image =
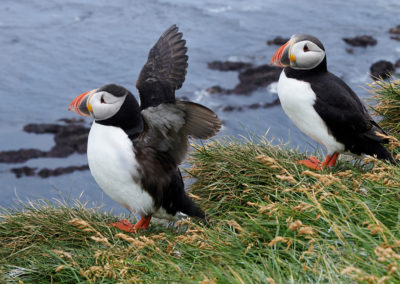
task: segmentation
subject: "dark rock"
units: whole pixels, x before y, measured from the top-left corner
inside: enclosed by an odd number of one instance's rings
[[[46,152],[36,149],[19,149],[21,150],[11,151],[4,151],[0,152],[0,163],[21,163],[25,162],[30,159],[35,158],[45,157],[46,156]]]
[[[257,109],[261,107],[261,104],[259,103],[253,103],[255,104],[248,105],[247,108],[252,109]]]
[[[74,124],[62,127],[56,134],[54,138],[56,145],[51,149],[49,153],[50,157],[66,157],[74,152],[81,153],[86,153],[89,128],[79,125],[72,125]]]
[[[55,134],[54,139],[55,145],[47,152],[35,149],[22,149],[15,151],[6,151],[0,152],[0,163],[21,163],[33,158],[48,157],[66,157],[76,152],[81,154],[86,153],[89,128],[78,124],[73,121],[69,125],[47,124],[29,124],[24,126],[24,132],[40,134],[47,133]]]
[[[227,106],[226,106],[221,110],[225,112],[237,111],[241,111],[244,109],[240,106],[238,107],[229,105]]]
[[[81,124],[85,122],[85,120],[81,118],[63,118],[56,120],[59,121],[64,122],[68,124]]]
[[[73,154],[75,151],[73,147],[68,145],[55,145],[46,153],[46,157],[51,158],[63,158],[68,157],[68,156]]]
[[[283,38],[279,36],[275,37],[275,38],[271,40],[267,40],[267,45],[282,45],[289,41],[291,39],[287,38]]]
[[[353,54],[354,53],[354,49],[352,48],[346,48],[346,52],[350,54]]]
[[[60,131],[64,126],[56,124],[37,124],[31,123],[33,124],[28,124],[24,126],[23,130],[28,133],[32,133],[39,134],[49,133],[54,134]]]
[[[211,94],[230,94],[231,92],[230,90],[223,88],[217,85],[215,86],[213,86],[206,89],[206,91],[210,93]]]
[[[225,112],[230,112],[235,110],[235,107],[230,105],[226,106],[221,110]]]
[[[87,170],[89,169],[88,165],[83,165],[81,166],[75,166],[63,167],[59,167],[54,169],[50,169],[46,168],[42,169],[38,172],[38,176],[45,178],[52,176],[58,176],[71,173],[75,171],[82,171]]]
[[[372,79],[376,80],[378,78],[386,79],[390,77],[390,74],[394,72],[395,69],[394,64],[391,63],[391,62],[383,60],[382,60],[375,63],[370,67],[370,71]]]
[[[279,98],[277,98],[273,101],[268,103],[264,103],[263,106],[263,108],[267,108],[281,104],[280,103],[280,102]]]
[[[400,36],[390,36],[391,39],[398,41],[400,41]]]
[[[248,105],[242,106],[234,106],[230,105],[226,106],[221,110],[225,112],[237,111],[241,111],[245,108],[250,109],[267,108],[280,104],[279,98],[277,98],[272,101],[273,102],[263,103],[256,103]]]
[[[13,169],[9,170],[15,174],[17,178],[21,178],[23,176],[34,176],[35,174],[36,168],[33,168],[25,166],[24,167],[16,168],[11,168]]]
[[[389,33],[396,34],[400,34],[400,25],[399,25],[395,27],[394,27],[389,30]]]
[[[395,64],[396,69],[397,68],[400,68],[400,59],[398,59]]]
[[[354,46],[358,46],[365,47],[369,45],[371,46],[375,46],[377,44],[377,40],[372,37],[373,36],[364,35],[362,36],[357,36],[353,38],[343,38],[344,41],[348,44]]]
[[[267,65],[263,65],[253,68],[249,68],[239,74],[239,78],[240,82],[232,91],[233,93],[238,94],[248,95],[253,91],[260,87],[265,87],[274,82],[278,81],[282,69],[278,67],[274,67]]]
[[[268,65],[262,65],[257,67],[252,68],[248,68],[243,71],[239,73],[239,84],[236,85],[234,89],[226,89],[219,86],[214,86],[207,89],[208,92],[212,94],[229,94],[248,95],[255,90],[260,87],[265,87],[274,82],[278,81],[282,69],[278,67],[272,67]]]
[[[21,178],[23,176],[35,176],[37,175],[43,178],[47,178],[51,176],[58,176],[71,173],[75,171],[82,171],[87,170],[89,169],[88,165],[81,165],[83,166],[79,166],[59,167],[54,169],[42,168],[37,174],[36,171],[37,168],[33,168],[25,166],[24,167],[16,168],[11,168],[13,169],[9,170],[15,174],[17,178]]]
[[[251,63],[239,62],[223,61],[225,62],[219,61],[213,61],[209,63],[208,64],[208,68],[213,69],[211,70],[228,71],[235,71],[243,69],[252,67],[252,65]]]

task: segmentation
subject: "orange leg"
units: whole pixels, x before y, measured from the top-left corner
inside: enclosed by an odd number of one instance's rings
[[[125,219],[119,222],[113,223],[109,225],[120,229],[126,232],[130,233],[134,233],[138,231],[140,229],[147,229],[148,227],[152,216],[151,215],[148,217],[141,217],[141,219],[134,225],[133,225],[128,221]]]
[[[150,221],[152,217],[151,214],[150,216],[142,218],[143,220],[144,218],[144,221],[141,227],[141,229],[147,229],[150,223]]]
[[[304,165],[309,168],[319,171],[320,171],[325,167],[330,167],[334,166],[337,160],[339,154],[338,153],[334,153],[332,156],[328,155],[327,156],[324,162],[319,161],[316,157],[310,157],[309,159],[297,161],[297,163]]]
[[[324,163],[326,165],[324,166],[328,166],[330,167],[334,166],[337,160],[339,154],[337,153],[335,153],[331,156],[327,155],[327,157]]]

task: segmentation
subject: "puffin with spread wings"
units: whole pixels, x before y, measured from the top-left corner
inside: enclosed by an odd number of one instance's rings
[[[175,24],[165,31],[150,51],[146,63],[142,69],[136,84],[141,102],[140,106],[132,93],[123,87],[115,84],[109,84],[80,95],[71,102],[69,109],[83,116],[92,116],[94,120],[89,133],[87,153],[90,171],[99,186],[114,200],[131,212],[140,215],[140,219],[134,226],[126,220],[111,224],[129,233],[148,228],[152,216],[172,220],[180,212],[192,217],[204,219],[206,214],[189,198],[184,189],[184,185],[178,165],[184,161],[189,147],[188,137],[206,139],[216,135],[221,126],[221,122],[213,111],[201,105],[192,102],[175,100],[175,93],[183,84],[187,70],[188,60],[186,43]]]

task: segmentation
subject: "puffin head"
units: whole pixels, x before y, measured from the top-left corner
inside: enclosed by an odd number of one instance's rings
[[[68,109],[77,113],[83,116],[90,116],[94,118],[97,123],[105,125],[118,127],[124,130],[130,136],[135,136],[141,133],[144,128],[144,122],[141,114],[139,105],[133,94],[123,87],[115,84],[109,84],[100,88],[81,94],[72,101]]]
[[[73,100],[69,106],[68,110],[74,111],[80,115],[93,117],[97,121],[106,120],[114,116],[119,112],[125,101],[128,96],[132,96],[128,90],[121,86],[114,84],[109,84],[100,88],[89,91],[82,94],[77,97]]]
[[[275,53],[271,60],[270,64],[274,66],[286,67],[290,67],[294,69],[305,70],[309,70],[313,69],[317,67],[324,61],[326,66],[326,60],[324,60],[326,56],[324,47],[320,41],[315,37],[310,35],[300,34],[296,34],[291,37],[289,41],[279,48]]]

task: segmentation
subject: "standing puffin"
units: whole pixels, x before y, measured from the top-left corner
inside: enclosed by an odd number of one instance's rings
[[[358,97],[346,83],[336,76],[328,71],[325,50],[322,44],[316,37],[309,35],[293,35],[290,40],[278,49],[272,58],[271,65],[285,67],[280,76],[278,84],[278,94],[283,110],[302,132],[327,148],[327,156],[324,162],[320,162],[317,158],[313,157],[298,162],[312,169],[319,170],[326,166],[332,166],[336,163],[339,153],[348,152],[358,155],[376,155],[378,159],[383,159],[394,163],[393,156],[380,144],[390,142],[381,136],[386,134],[382,129],[372,118],[363,104]]]
[[[71,103],[68,109],[84,116],[90,116],[95,118],[89,133],[87,151],[89,167],[94,179],[107,195],[133,213],[137,214],[141,217],[135,226],[125,220],[110,225],[128,232],[135,232],[139,229],[147,229],[152,216],[173,220],[178,212],[194,217],[205,219],[205,213],[187,195],[178,165],[183,162],[188,151],[188,137],[206,139],[215,135],[221,127],[221,122],[213,111],[201,105],[191,102],[175,100],[175,91],[181,87],[185,79],[188,65],[187,47],[177,27],[174,25],[166,30],[149,52],[148,59],[142,70],[136,83],[141,103],[140,107],[132,93],[123,87],[115,84],[110,84],[79,95]]]

